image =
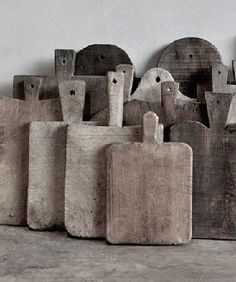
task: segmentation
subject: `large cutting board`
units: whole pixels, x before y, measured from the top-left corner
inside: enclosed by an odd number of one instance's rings
[[[158,119],[155,113],[149,112],[144,115],[143,122],[143,143],[125,144],[114,144],[109,147],[108,154],[108,165],[107,206],[106,237],[109,242],[113,244],[149,244],[174,245],[186,243],[191,239],[192,185],[192,150],[188,145],[179,143],[163,143],[157,141],[156,131],[158,124]]]

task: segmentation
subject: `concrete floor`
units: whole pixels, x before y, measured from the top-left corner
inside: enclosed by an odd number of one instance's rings
[[[230,282],[236,281],[236,242],[230,241],[202,240],[193,240],[190,245],[174,247],[155,247],[151,246],[147,247],[137,246],[115,246],[107,245],[104,241],[69,239],[65,233],[39,232],[30,231],[26,228],[14,227],[0,226],[0,282],[58,282],[107,281],[111,282],[120,281],[171,282],[169,281],[181,282],[204,281],[221,282],[225,281]]]

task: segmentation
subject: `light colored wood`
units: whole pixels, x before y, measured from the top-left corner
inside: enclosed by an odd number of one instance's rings
[[[117,72],[122,72],[124,76],[124,85],[123,102],[125,103],[129,101],[132,89],[134,76],[134,66],[127,64],[121,64],[117,66],[116,69]]]
[[[63,122],[33,122],[30,124],[29,143],[29,182],[27,208],[27,222],[30,228],[35,230],[62,229],[64,226],[64,190],[65,184],[66,150],[66,143],[67,127],[68,123],[79,122],[82,120],[85,92],[85,83],[79,80],[68,81],[64,80],[59,83],[59,88],[63,117]],[[70,91],[73,91],[72,96]]]
[[[61,110],[59,100],[57,99],[38,100],[41,84],[41,80],[36,78],[27,78],[24,83],[25,100],[21,100],[4,97],[0,98],[0,129],[1,133],[0,144],[0,169],[1,173],[0,182],[0,224],[17,225],[26,225],[26,201],[28,181],[28,154],[29,138],[28,122],[35,120],[49,120],[47,121],[61,120]]]
[[[68,126],[67,145],[66,170],[65,199],[65,225],[67,230],[71,235],[85,238],[100,237],[105,237],[105,222],[106,190],[106,146],[118,142],[129,142],[141,141],[142,137],[141,126],[127,127],[120,127],[120,119],[114,119],[109,123],[113,126],[89,126],[82,124],[73,124]],[[120,115],[119,111],[124,103],[119,95],[123,96],[123,78],[120,72],[110,72],[108,75],[108,92],[109,97],[116,97],[117,100],[110,99],[110,110],[115,111],[108,116],[112,117],[116,111],[119,117]],[[117,83],[111,84],[115,78]]]
[[[158,123],[157,115],[152,112],[149,112],[144,115],[144,131],[143,143],[125,144],[114,144],[109,147],[108,152],[108,166],[107,205],[106,239],[113,244],[147,244],[174,245],[187,243],[191,238],[192,187],[192,150],[188,145],[179,143],[160,143],[157,141],[156,130]]]
[[[236,156],[236,147],[235,124],[232,123],[235,121],[235,96],[229,93],[206,93],[206,100],[210,125],[210,129],[200,123],[187,121],[174,125],[171,129],[171,141],[180,142],[184,142],[190,145],[193,150],[193,238],[236,239],[236,212],[235,208],[236,204],[235,196],[236,174],[236,166],[235,162]],[[227,122],[231,125],[226,130]]]

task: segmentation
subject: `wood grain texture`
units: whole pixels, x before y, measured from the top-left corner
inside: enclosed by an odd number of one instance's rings
[[[206,101],[208,108],[208,112],[210,124],[210,129],[197,122],[186,121],[175,125],[171,128],[171,141],[180,142],[184,142],[190,145],[193,150],[193,238],[199,238],[230,239],[236,239],[236,203],[235,190],[236,180],[235,176],[236,170],[236,137],[234,128],[231,130],[224,129],[228,119],[230,121],[229,114],[233,95],[228,93],[206,93]],[[235,114],[235,102],[234,104],[234,116]]]
[[[105,75],[109,71],[115,71],[117,65],[122,64],[132,64],[132,63],[127,53],[116,45],[102,44],[93,44],[95,45],[90,45],[76,53],[75,70],[75,75]]]
[[[26,224],[26,198],[28,183],[28,153],[29,139],[28,122],[35,120],[46,120],[50,121],[57,120],[61,120],[61,107],[58,99],[38,100],[41,83],[41,79],[29,78],[24,83],[25,100],[21,100],[2,97],[0,100],[0,129],[1,133],[0,144],[0,169],[1,173],[0,184],[0,224],[21,225]]]
[[[174,79],[180,83],[180,90],[183,94],[192,98],[197,98],[197,84],[208,83],[208,91],[211,91],[211,66],[214,64],[222,64],[222,59],[220,54],[216,47],[209,42],[200,38],[188,37],[186,38],[178,39],[165,48],[161,54],[157,63],[157,67],[163,68],[169,71],[173,75]]]
[[[143,115],[150,110],[158,114],[161,123],[167,126],[175,122],[188,119],[189,120],[198,120],[205,124],[207,124],[205,105],[195,100],[183,95],[179,90],[179,84],[173,81],[173,79],[169,72],[160,68],[153,68],[146,72],[142,78],[137,89],[130,97],[124,107],[124,117],[123,121],[124,125],[141,125],[142,121]],[[108,110],[106,109],[93,116],[91,120],[98,121],[98,120],[106,124],[108,119]],[[175,110],[175,113],[166,107],[165,100],[172,95],[172,110]],[[175,119],[173,119],[173,114],[175,115]],[[164,94],[168,92],[168,96]]]
[[[89,126],[82,124],[73,124],[68,126],[67,145],[66,173],[65,196],[65,225],[68,232],[74,236],[89,238],[96,237],[105,237],[105,231],[106,183],[106,146],[118,142],[128,142],[141,141],[142,137],[141,126],[127,127],[120,127],[120,119],[111,119],[109,123],[113,126]],[[116,110],[108,116],[112,117],[118,110],[118,116],[123,104],[122,97],[118,97],[123,90],[124,84],[123,74],[119,72],[110,72],[108,75],[108,89],[110,100],[110,106],[109,110]],[[112,83],[115,78],[116,83]]]
[[[191,239],[192,185],[192,150],[188,145],[179,143],[161,143],[157,141],[156,131],[157,123],[157,117],[153,112],[149,112],[144,115],[144,132],[143,143],[125,144],[114,144],[109,147],[108,152],[108,166],[107,205],[106,239],[113,244],[145,244],[176,245],[186,243]]]
[[[29,182],[27,208],[27,222],[30,228],[35,230],[62,229],[64,226],[64,196],[65,178],[66,156],[66,147],[67,125],[69,123],[77,122],[78,123],[82,121],[82,117],[84,105],[85,89],[85,83],[82,81],[70,81],[64,80],[59,83],[59,89],[63,118],[63,122],[31,122],[30,126],[29,141]]]

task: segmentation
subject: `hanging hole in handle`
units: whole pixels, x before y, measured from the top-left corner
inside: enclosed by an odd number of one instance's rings
[[[159,76],[156,77],[156,81],[158,84],[161,80]]]
[[[84,65],[81,65],[80,67],[81,69],[85,69]]]
[[[73,90],[71,90],[70,93],[71,96],[74,96],[75,95],[75,91]]]
[[[117,82],[116,78],[115,80],[114,78],[112,82],[114,83],[112,84],[114,84],[118,83]]]
[[[30,84],[32,85],[29,87],[34,88],[34,84]]]
[[[219,105],[220,104],[220,100],[218,100],[215,102]]]
[[[189,54],[190,59],[194,58],[193,57],[193,54]]]
[[[126,73],[125,69],[124,71],[123,69],[123,73]]]
[[[218,71],[219,76],[221,73],[221,71]]]
[[[98,60],[104,60],[105,57],[102,55],[101,54],[98,58],[100,59]]]
[[[170,92],[171,90],[170,86],[169,88],[168,86],[167,91]]]
[[[64,65],[66,64],[66,60],[64,59],[62,62],[63,66]]]

